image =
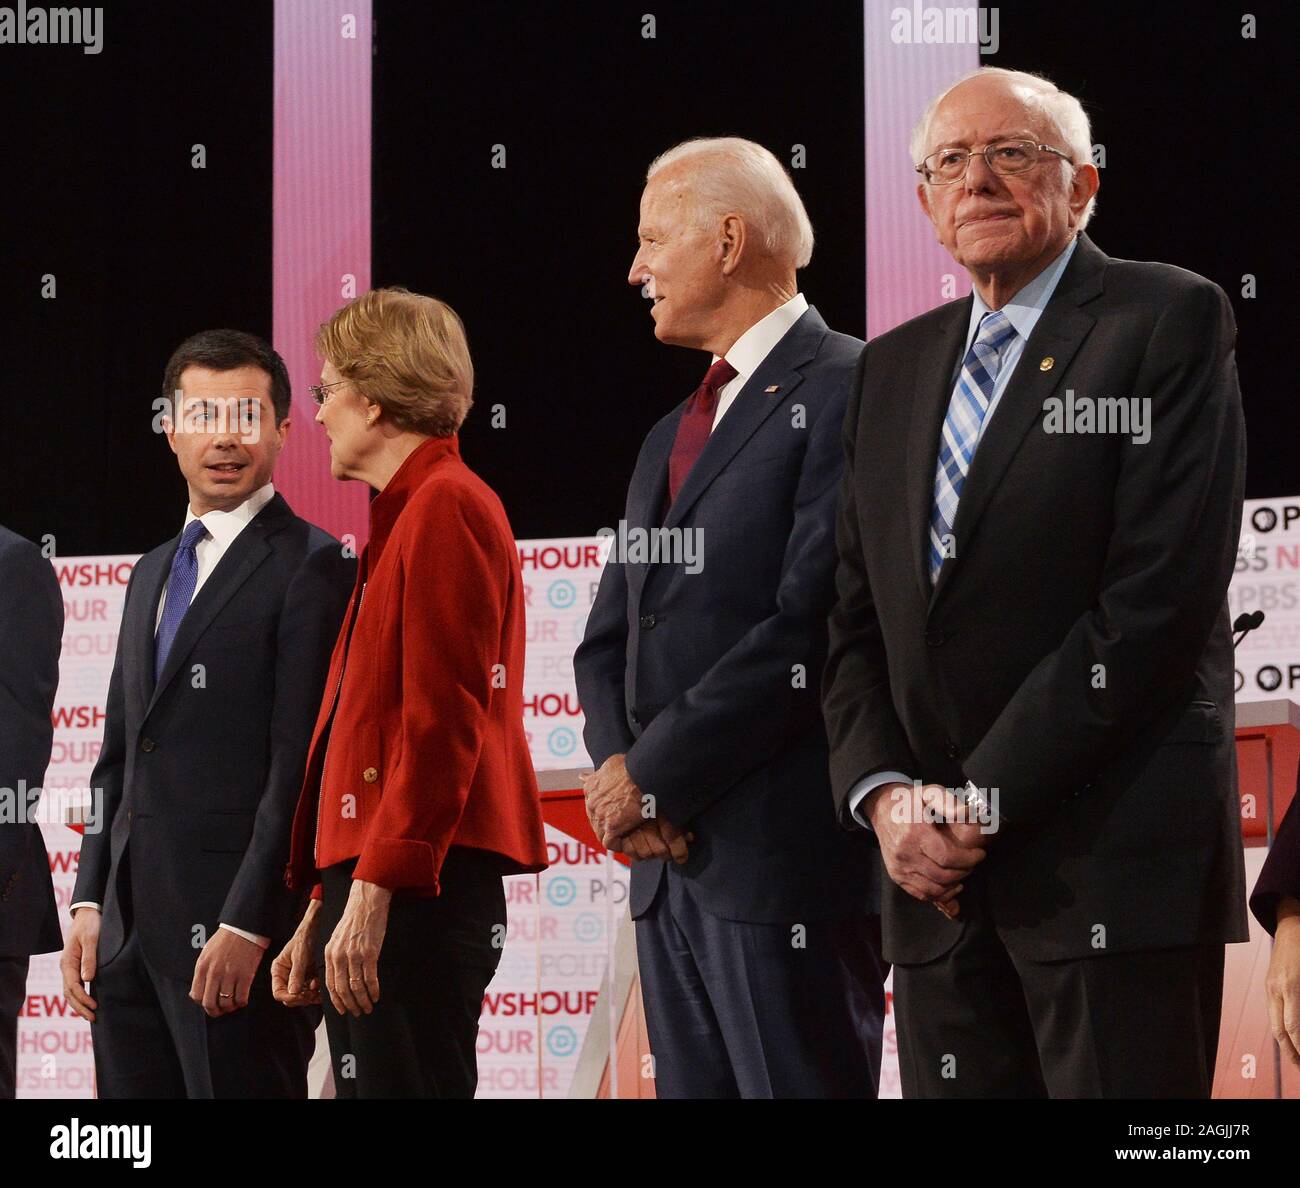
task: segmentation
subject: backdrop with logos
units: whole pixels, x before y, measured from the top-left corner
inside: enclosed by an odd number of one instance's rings
[[[565,1096],[611,957],[614,928],[626,914],[627,870],[602,852],[547,826],[549,869],[542,875],[507,879],[508,932],[497,976],[486,993],[478,1042],[481,1097]],[[66,912],[76,878],[81,832],[66,823],[90,797],[91,774],[102,742],[106,699],[127,585],[137,556],[55,558],[54,565],[63,595],[65,623],[52,757],[45,781],[41,820],[58,902]],[[525,723],[535,767],[540,771],[581,767],[588,763],[571,664],[610,544],[591,537],[518,542],[527,609],[528,642],[525,678]],[[26,1097],[88,1097],[94,1092],[90,1026],[71,1012],[63,994],[57,953],[33,958],[19,1031],[19,1095]],[[103,827],[92,815],[85,828]]]
[[[626,918],[627,872],[601,851],[547,826],[549,869],[542,875],[507,879],[508,934],[499,972],[485,995],[479,1040],[480,1097],[565,1097],[589,1026],[607,1023],[596,1007],[620,922]],[[65,624],[52,758],[46,777],[42,824],[59,905],[66,910],[75,880],[81,833],[65,824],[69,808],[86,800],[103,733],[105,702],[125,593],[135,556],[58,558],[53,562],[64,598]],[[610,542],[586,537],[517,542],[527,598],[528,644],[525,678],[525,723],[535,767],[540,771],[583,767],[588,763],[572,666]],[[1238,701],[1253,701],[1288,696],[1300,701],[1300,498],[1248,501],[1229,604],[1232,615],[1263,609],[1266,619],[1237,650]],[[84,1098],[94,1091],[89,1026],[71,1013],[63,994],[56,953],[33,959],[19,1033],[19,1096]],[[887,1020],[882,1095],[899,1093],[892,1018]]]

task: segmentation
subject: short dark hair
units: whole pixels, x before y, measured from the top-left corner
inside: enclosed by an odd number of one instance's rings
[[[291,391],[287,369],[282,358],[266,341],[250,333],[232,329],[214,329],[199,332],[189,337],[176,348],[166,366],[163,382],[163,396],[170,401],[179,387],[182,373],[188,366],[197,366],[216,371],[227,371],[246,366],[255,366],[266,372],[271,380],[271,398],[277,425],[291,414]]]

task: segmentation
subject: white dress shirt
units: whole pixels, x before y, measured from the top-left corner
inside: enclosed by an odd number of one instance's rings
[[[738,374],[720,389],[718,403],[712,428],[715,429],[744,386],[773,349],[808,308],[808,302],[801,292],[769,313],[741,335],[726,353],[725,358]]]
[[[1015,370],[1029,338],[1053,294],[1079,242],[1076,235],[1057,258],[1006,302],[1002,310],[1016,331],[1000,353],[1000,364],[989,404],[980,426],[976,444],[977,449]],[[913,779],[897,771],[882,771],[860,780],[850,792],[848,800],[851,814],[858,823],[870,829],[869,823],[858,810],[863,799],[876,788],[887,783],[913,784]],[[955,388],[962,364],[984,316],[991,311],[976,290],[972,292],[973,300],[965,346],[951,381]]]
[[[239,534],[275,495],[273,483],[266,483],[232,511],[213,510],[198,516],[188,507],[182,532],[196,519],[201,521],[207,531],[195,545],[197,565],[196,582],[191,602]],[[233,932],[265,949],[270,946],[270,939],[220,922],[219,927]],[[167,587],[165,583],[159,599],[155,620],[155,634],[160,626],[166,601]],[[85,906],[101,910],[101,905],[92,901],[80,901],[70,906],[70,912],[75,913],[77,908]]]

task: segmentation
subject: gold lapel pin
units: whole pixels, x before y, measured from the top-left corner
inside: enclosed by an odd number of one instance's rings
[[[1039,365],[1040,371],[1044,372],[1049,371],[1053,368],[1055,361],[1053,356],[1047,356],[1042,359]]]
[[[765,394],[773,394],[779,392],[781,386],[777,385],[770,385],[765,388]]]

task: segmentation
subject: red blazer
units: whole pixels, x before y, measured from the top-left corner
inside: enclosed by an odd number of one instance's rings
[[[286,880],[295,889],[317,884],[319,870],[359,855],[354,878],[427,896],[439,894],[438,876],[448,848],[453,844],[496,852],[519,872],[537,872],[547,866],[540,799],[522,721],[525,642],[524,602],[517,550],[504,509],[494,492],[462,463],[454,435],[425,441],[409,456],[370,507],[371,534],[331,663],[294,820]]]

